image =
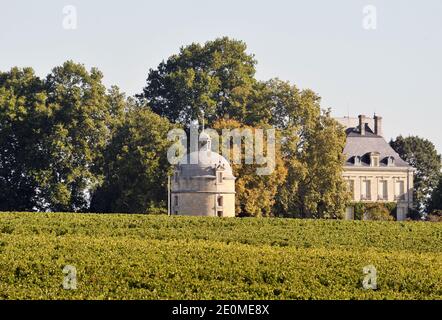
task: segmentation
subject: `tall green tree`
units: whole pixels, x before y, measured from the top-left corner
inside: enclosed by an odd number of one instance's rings
[[[83,65],[68,61],[61,66],[55,67],[46,79],[45,85],[48,98],[46,102],[52,113],[48,123],[49,131],[45,137],[43,149],[49,163],[39,174],[38,178],[40,195],[45,199],[45,205],[42,209],[54,211],[86,211],[89,206],[90,191],[100,184],[102,180],[100,166],[103,152],[111,137],[112,114],[105,87],[102,83],[103,74],[97,69],[93,67],[89,72]]]
[[[256,61],[253,56],[246,52],[247,47],[244,42],[230,39],[225,37],[208,42],[203,45],[196,43],[181,48],[179,54],[173,55],[155,69],[150,70],[147,80],[147,84],[139,98],[143,100],[158,114],[167,118],[172,122],[187,125],[193,120],[201,118],[201,111],[204,111],[206,119],[209,125],[214,121],[227,115],[242,122],[247,115],[247,108],[249,101],[253,95],[257,83],[254,77]]]
[[[263,164],[245,164],[245,157],[246,149],[251,149],[254,147],[246,144],[245,138],[242,138],[241,145],[241,156],[242,160],[240,164],[232,163],[232,167],[233,173],[236,178],[235,185],[236,197],[235,201],[236,209],[236,214],[240,216],[267,217],[274,215],[273,209],[275,205],[277,191],[279,186],[284,182],[287,174],[287,170],[281,157],[281,153],[279,149],[280,143],[276,144],[275,160],[267,158],[267,163]],[[230,119],[221,119],[214,123],[213,127],[221,136],[223,128],[232,130],[237,129],[243,130],[247,129],[254,133],[255,128],[241,124],[240,122]],[[272,166],[273,170],[267,174],[258,175],[256,170],[265,166],[269,167]],[[264,156],[268,156],[265,140],[263,146]],[[266,129],[271,128],[269,125],[260,125],[259,129]],[[271,160],[272,165],[268,164]]]
[[[43,80],[37,77],[31,68],[13,68],[8,72],[0,72],[0,211],[32,211],[41,205],[38,186],[37,175],[47,161],[43,153],[43,138],[47,130],[48,120],[52,114],[46,103],[47,97]]]
[[[97,212],[149,213],[153,209],[167,206],[167,177],[170,172],[170,165],[167,159],[167,150],[171,143],[167,138],[167,132],[173,128],[168,120],[154,113],[148,107],[136,105],[133,101],[128,100],[124,119],[116,130],[111,142],[104,152],[104,183],[93,192],[90,211]]]
[[[95,68],[88,72],[83,65],[69,61],[56,68],[44,79],[37,78],[31,68],[14,68],[9,72],[0,74],[0,210],[40,210],[63,211],[86,211],[89,205],[90,191],[100,184],[102,179],[103,151],[110,139],[112,133],[123,113],[120,94],[117,88],[112,88],[108,95],[102,81],[102,73]]]
[[[433,143],[426,139],[416,136],[405,137],[399,136],[395,140],[391,140],[390,144],[395,151],[416,170],[414,181],[414,201],[420,211],[427,209],[429,200],[434,188],[437,186],[441,169],[441,155],[439,155]]]
[[[342,173],[344,160],[342,152],[345,145],[345,134],[343,129],[330,115],[330,111],[321,109],[319,96],[309,89],[301,90],[287,82],[275,79],[266,83],[267,92],[266,104],[271,111],[270,123],[282,131],[282,153],[288,172],[285,182],[280,186],[277,196],[276,212],[287,216],[315,218],[323,217],[330,218],[340,218],[349,199]]]
[[[437,210],[442,211],[442,174],[439,175],[439,180],[437,186],[433,189],[431,197],[428,204],[427,212],[431,214],[433,212]]]

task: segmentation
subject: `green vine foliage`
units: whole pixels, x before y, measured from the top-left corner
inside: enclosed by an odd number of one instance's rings
[[[442,224],[421,222],[351,221],[316,219],[279,219],[191,217],[157,215],[123,214],[33,213],[16,212],[12,213],[0,213],[0,300],[23,299],[58,300],[141,300],[145,299],[162,300],[268,300],[272,299],[307,300],[357,300],[411,300],[442,299]],[[378,277],[376,290],[363,289],[364,267],[370,264],[376,267]],[[62,283],[66,274],[62,272],[67,265],[76,267],[77,290],[65,290]]]

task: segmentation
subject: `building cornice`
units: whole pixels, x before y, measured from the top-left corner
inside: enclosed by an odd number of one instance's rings
[[[236,194],[236,192],[228,191],[224,191],[220,190],[216,191],[204,191],[186,190],[175,190],[177,191],[171,190],[171,193],[174,194]]]
[[[377,172],[381,171],[382,172],[414,172],[417,170],[411,167],[379,167],[359,166],[343,166],[344,171],[362,171]]]

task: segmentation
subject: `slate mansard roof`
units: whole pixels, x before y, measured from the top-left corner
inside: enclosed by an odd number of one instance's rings
[[[361,136],[359,125],[355,127],[347,127],[346,132],[347,136],[346,143],[343,153],[345,154],[345,166],[362,167],[370,167],[370,158],[371,153],[379,153],[379,167],[400,168],[412,168],[409,164],[401,158],[383,137],[374,133],[372,129],[366,122],[365,124],[365,134]],[[394,160],[389,163],[388,158],[392,158]],[[357,157],[360,157],[360,164],[357,160]]]

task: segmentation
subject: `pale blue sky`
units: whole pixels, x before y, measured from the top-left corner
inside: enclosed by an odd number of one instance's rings
[[[130,95],[141,92],[149,69],[156,67],[160,61],[177,52],[180,46],[195,42],[204,42],[224,35],[243,40],[248,44],[248,51],[255,54],[258,61],[257,76],[261,81],[274,77],[290,81],[302,88],[311,88],[323,97],[323,107],[331,107],[335,116],[365,114],[370,117],[375,111],[384,117],[384,131],[387,139],[400,134],[414,134],[430,139],[442,153],[442,0],[411,1],[397,0],[322,0],[282,1],[236,0],[210,1],[206,0],[170,1],[90,1],[83,0],[61,1],[0,0],[0,71],[8,70],[13,66],[31,66],[43,77],[55,66],[68,59],[83,63],[88,67],[96,66],[104,73],[106,85],[116,84]],[[62,28],[63,15],[62,8],[66,5],[76,5],[78,16],[78,30],[66,30]],[[363,8],[367,5],[375,5],[377,9],[377,29],[368,31],[362,28]]]

